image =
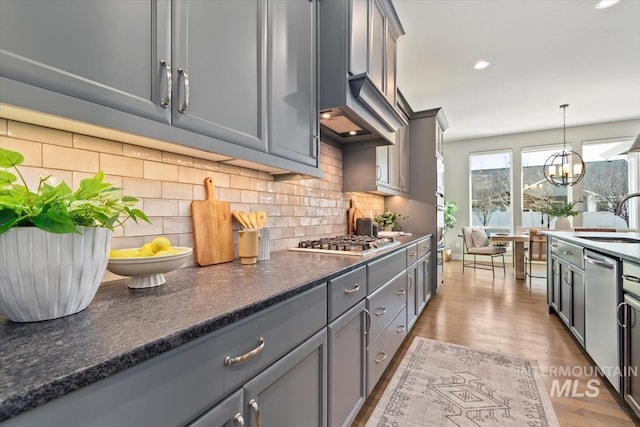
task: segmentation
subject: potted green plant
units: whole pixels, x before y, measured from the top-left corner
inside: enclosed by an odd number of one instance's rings
[[[400,228],[398,224],[397,225],[397,220],[402,219],[406,219],[409,217],[399,213],[392,212],[386,207],[384,213],[379,215],[374,216],[374,220],[381,227],[382,231],[386,231],[399,230]]]
[[[575,209],[575,202],[567,203],[560,203],[551,203],[543,209],[543,214],[547,215],[548,219],[557,218],[553,228],[561,230],[567,230],[571,229],[571,224],[568,218],[578,215],[580,212]]]
[[[77,313],[87,307],[95,295],[106,268],[113,228],[120,226],[128,219],[148,221],[146,214],[134,207],[138,199],[121,195],[120,189],[104,181],[104,174],[100,172],[91,178],[83,179],[75,192],[64,182],[54,186],[48,183],[49,176],[41,178],[36,190],[30,189],[18,167],[25,159],[20,153],[6,149],[0,148],[0,311],[11,320],[19,322],[46,320]]]
[[[443,253],[443,261],[447,262],[451,260],[451,253],[452,251],[450,247],[448,247],[446,240],[446,235],[447,231],[453,229],[456,223],[455,213],[456,213],[458,208],[455,202],[445,200],[444,207],[444,219],[443,236],[445,247]]]

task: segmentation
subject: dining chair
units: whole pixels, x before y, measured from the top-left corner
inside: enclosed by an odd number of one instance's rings
[[[529,232],[529,241],[527,250],[525,252],[525,275],[528,276],[530,284],[532,278],[546,278],[546,275],[533,275],[532,272],[533,263],[543,261],[546,265],[547,257],[547,237],[539,233],[539,230],[535,229],[531,229]]]
[[[465,267],[477,269],[491,270],[494,277],[496,265],[494,263],[494,258],[498,256],[502,256],[502,265],[503,273],[506,272],[504,257],[504,253],[506,252],[506,248],[501,246],[495,246],[490,244],[490,240],[485,231],[480,227],[462,227],[463,247],[464,245],[463,256],[463,274]],[[488,268],[488,264],[477,263],[476,258],[478,255],[487,256],[491,258],[491,268]],[[465,255],[473,255],[473,262],[466,263]],[[500,268],[499,264],[497,267]]]

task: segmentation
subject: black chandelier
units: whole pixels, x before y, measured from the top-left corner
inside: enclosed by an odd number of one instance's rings
[[[570,150],[566,150],[566,109],[570,104],[564,104],[559,107],[563,109],[563,151],[552,154],[545,162],[543,171],[545,177],[548,182],[555,186],[572,186],[578,183],[584,176],[586,168],[581,156],[577,153]]]

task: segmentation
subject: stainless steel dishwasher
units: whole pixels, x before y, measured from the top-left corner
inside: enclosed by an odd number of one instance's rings
[[[620,299],[618,282],[620,277],[618,260],[586,249],[584,256],[585,264],[585,339],[586,349],[588,353],[615,389],[619,392],[621,383],[619,346],[616,310]]]

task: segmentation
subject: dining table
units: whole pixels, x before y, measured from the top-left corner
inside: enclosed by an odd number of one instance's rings
[[[512,271],[515,278],[519,280],[525,280],[525,258],[524,254],[525,248],[525,243],[529,242],[529,233],[524,234],[518,233],[514,234],[502,233],[493,233],[490,238],[492,243],[499,242],[513,242]]]

